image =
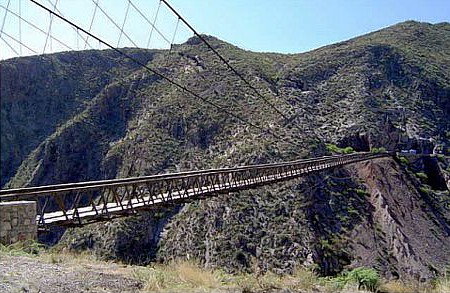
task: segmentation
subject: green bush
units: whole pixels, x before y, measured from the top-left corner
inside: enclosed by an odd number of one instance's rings
[[[350,154],[354,152],[354,150],[353,148],[349,146],[344,148],[341,148],[333,144],[326,144],[327,150],[332,153],[345,154]]]
[[[351,147],[346,147],[343,149],[343,153],[345,154],[349,154],[354,152],[354,149]]]
[[[371,195],[365,190],[361,189],[355,189],[355,190],[357,194],[358,195],[362,197],[369,196]]]
[[[358,284],[358,288],[360,288],[371,291],[376,291],[380,284],[380,278],[377,271],[371,268],[367,268],[361,267],[353,270],[347,273],[346,276],[348,282],[352,282]]]
[[[446,159],[445,160],[445,155],[441,154],[437,154],[436,156],[439,161],[443,163],[445,163]]]
[[[415,173],[416,177],[420,179],[425,181],[429,179],[428,178],[427,174],[426,174],[422,172],[417,172],[419,173]]]
[[[378,147],[373,147],[371,150],[372,153],[382,153],[386,152],[386,148],[382,147],[376,148]]]
[[[400,155],[399,160],[402,165],[409,165],[409,161],[406,157],[402,156],[401,157]]]
[[[360,267],[354,269],[339,276],[332,278],[328,279],[326,283],[334,288],[339,291],[345,288],[345,287],[350,288],[356,286],[360,289],[376,292],[380,285],[381,284],[379,275],[378,275],[377,271],[371,268]]]
[[[425,194],[432,194],[432,190],[430,186],[426,185],[421,186],[419,187],[419,191]]]

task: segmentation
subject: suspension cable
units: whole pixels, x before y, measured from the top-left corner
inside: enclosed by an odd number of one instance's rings
[[[91,1],[94,2],[100,10],[114,25],[118,30],[121,30],[120,26],[106,13],[100,5],[98,5],[98,0],[96,4],[94,0]],[[123,34],[137,49],[138,47],[138,46],[124,31]],[[35,2],[34,0],[33,2]]]
[[[22,23],[20,19],[19,20],[19,41],[22,42]],[[19,0],[19,15],[21,15],[21,4],[22,0]],[[22,45],[20,45],[19,49],[20,51],[21,56],[22,54]]]
[[[125,24],[127,19],[130,6],[130,0],[128,0],[128,3],[126,11],[122,25],[120,32],[119,39],[118,37],[117,47],[119,47],[120,42],[123,32]]]
[[[53,15],[54,14],[50,13],[50,21],[48,30],[42,54],[45,54],[45,52],[49,36],[50,35],[53,21]],[[55,9],[58,3],[58,0],[56,0],[55,4],[54,5],[53,9]]]
[[[79,31],[74,28],[73,28],[75,32],[77,35],[77,36],[81,37],[83,41],[87,42],[87,38],[85,39],[79,32]],[[56,7],[55,6],[55,11],[57,11],[60,15],[64,16],[60,10]],[[55,4],[51,1],[53,0],[47,0],[48,3],[52,6]],[[94,48],[88,43],[87,45],[92,49]],[[77,40],[77,49],[79,49],[78,42],[78,37]],[[53,38],[53,39],[57,40],[54,38]],[[87,47],[83,48],[86,49],[86,48]]]
[[[8,0],[7,7],[5,11],[5,12],[1,28],[0,29],[0,38],[1,36],[1,35],[4,29],[5,21],[6,23],[6,18],[8,13],[8,9],[10,4],[10,0]]]
[[[94,5],[94,10],[91,20],[90,24],[89,29],[88,31],[90,32],[92,28],[96,13],[98,5],[99,0],[96,0],[95,7]],[[89,35],[87,35],[84,48],[85,50],[88,43]]]
[[[250,84],[250,82],[245,79],[242,74],[237,71],[223,56],[219,54],[217,50],[213,48],[211,44],[192,27],[166,0],[159,0],[162,2],[190,29],[196,36],[201,39],[209,49],[213,51],[214,54],[218,56],[221,61],[225,63],[227,67],[245,83],[250,89],[276,112],[285,119],[288,119],[288,117],[259,92],[254,86]]]
[[[155,31],[169,44],[170,44],[170,40],[167,39],[164,35],[156,26],[156,22],[160,8],[161,4],[160,0],[159,3],[153,22],[151,22],[131,0],[130,0],[131,6],[151,25],[151,29],[149,38],[147,42],[147,47],[145,48],[149,48],[149,46],[153,31]]]
[[[12,36],[8,34],[4,31],[1,31],[2,34],[8,37],[13,40],[17,43],[20,44],[35,54],[39,54],[38,52],[29,47]],[[3,36],[0,36],[0,38],[2,38],[6,43],[6,40],[4,40]],[[18,56],[20,56],[19,54]]]
[[[160,73],[154,69],[143,63],[132,56],[116,48],[112,45],[89,32],[79,26],[66,18],[51,10],[41,4],[35,0],[28,0],[36,5],[76,28],[108,47],[118,53],[131,60],[140,66],[144,68],[162,79],[167,81],[177,87],[204,102],[222,111],[228,115],[254,128],[271,135],[277,139],[281,139],[281,137],[275,133],[271,129],[267,129],[255,124],[240,116],[229,111],[225,108],[203,97],[165,75]]]
[[[4,36],[0,36],[0,38],[13,52],[18,56],[20,56],[16,49],[6,41],[3,37]]]
[[[39,31],[45,35],[48,32],[46,32],[29,21],[25,19],[11,10],[7,8],[0,4],[0,7],[6,10],[11,14],[15,16],[21,20],[35,29]],[[57,38],[51,35],[50,34],[50,38],[51,38],[63,46],[70,50],[74,50],[70,46],[65,43]],[[23,43],[21,43],[21,47],[22,45],[23,47]],[[19,41],[21,42],[21,40]]]

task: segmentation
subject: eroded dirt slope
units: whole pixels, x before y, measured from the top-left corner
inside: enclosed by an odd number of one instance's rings
[[[436,270],[443,271],[449,262],[450,248],[450,223],[448,218],[443,217],[413,185],[407,173],[393,159],[380,159],[375,161],[365,162],[356,164],[355,168],[349,168],[355,176],[364,182],[368,189],[370,196],[369,200],[373,208],[369,216],[349,235],[352,240],[351,247],[358,256],[354,261],[354,266],[375,266],[393,276],[402,277],[412,276],[417,278],[426,277],[432,277]]]

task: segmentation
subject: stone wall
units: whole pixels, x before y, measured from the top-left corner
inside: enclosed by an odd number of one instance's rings
[[[0,202],[0,243],[5,244],[11,244],[20,241],[37,239],[36,209],[36,202],[32,201],[17,201],[13,202]]]

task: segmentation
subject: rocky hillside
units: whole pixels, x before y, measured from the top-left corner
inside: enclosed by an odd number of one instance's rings
[[[170,51],[129,50],[130,54],[230,112],[278,135],[281,139],[247,124],[176,88],[111,51],[83,51],[1,61],[1,183],[4,188],[154,174],[177,171],[279,161],[327,154],[327,144],[367,151],[374,148],[430,150],[435,143],[450,144],[450,23],[434,24],[406,22],[367,35],[306,53],[289,55],[248,52],[212,37],[206,38],[226,59],[284,113],[282,117],[236,78],[196,37]],[[449,162],[444,156],[434,158],[384,159],[325,172],[287,183],[201,201],[154,214],[147,214],[66,232],[61,244],[77,249],[91,249],[101,257],[141,263],[179,258],[195,258],[208,267],[222,267],[229,271],[260,269],[286,273],[298,266],[312,267],[325,276],[351,267],[372,266],[388,277],[415,278],[430,278],[443,272],[450,263],[450,209],[448,188]]]

